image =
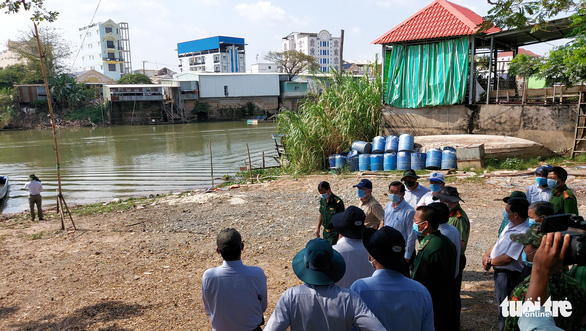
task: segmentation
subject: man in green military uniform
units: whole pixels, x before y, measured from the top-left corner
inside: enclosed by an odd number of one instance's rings
[[[415,212],[413,230],[418,237],[423,236],[416,256],[412,278],[426,287],[432,297],[434,316],[434,325],[436,330],[451,330],[453,303],[450,295],[455,281],[456,254],[456,248],[449,238],[445,236],[438,230],[441,216],[441,211],[431,206],[419,206]]]
[[[550,201],[554,206],[554,210],[555,214],[560,214],[569,213],[577,215],[579,214],[577,204],[577,200],[573,192],[566,186],[567,175],[567,171],[561,167],[556,166],[551,169],[547,176],[547,184],[552,190],[552,195]]]
[[[563,272],[563,266],[559,265],[549,276],[549,290],[550,300],[555,301],[565,300],[571,302],[572,312],[569,317],[558,316],[554,317],[555,325],[564,330],[580,330],[583,317],[586,316],[586,292],[575,279],[571,278],[567,273]],[[524,245],[524,250],[522,256],[523,262],[528,266],[532,266],[533,258],[534,254],[541,245],[543,236],[540,223],[533,223],[526,233],[520,234],[511,234],[510,239]],[[511,301],[518,301],[524,303],[531,278],[531,274],[513,290],[509,299]],[[505,330],[519,330],[518,323],[518,317],[508,316],[505,321]],[[545,298],[541,298],[542,305],[545,301]]]
[[[317,228],[315,233],[316,237],[320,238],[320,229],[323,224],[323,238],[329,241],[331,245],[336,244],[339,234],[334,229],[331,219],[334,214],[345,211],[344,202],[338,197],[332,193],[329,183],[325,181],[323,181],[318,184],[318,190],[321,196],[319,213],[320,211],[320,214]]]

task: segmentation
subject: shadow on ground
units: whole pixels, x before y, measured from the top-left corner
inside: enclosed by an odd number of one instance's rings
[[[56,315],[50,314],[42,317],[38,320],[25,323],[9,325],[12,327],[22,330],[79,330],[95,328],[95,324],[101,324],[129,318],[136,316],[142,315],[144,310],[150,307],[136,304],[130,305],[117,301],[107,301],[82,308],[75,311],[70,315],[60,319]],[[119,327],[115,324],[108,326],[104,325],[100,325],[100,330],[127,330]],[[4,312],[0,309],[0,314]],[[12,308],[17,310],[19,308]]]

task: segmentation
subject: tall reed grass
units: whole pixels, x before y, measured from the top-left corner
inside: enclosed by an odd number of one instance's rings
[[[328,163],[327,156],[332,154],[345,152],[349,151],[352,142],[356,140],[371,141],[379,132],[381,118],[382,100],[382,83],[380,75],[356,77],[335,72],[331,77],[321,80],[317,80],[316,92],[312,93],[301,106],[298,112],[288,111],[281,113],[278,117],[278,133],[286,134],[285,143],[289,162],[286,170],[297,173],[307,173],[326,168]]]

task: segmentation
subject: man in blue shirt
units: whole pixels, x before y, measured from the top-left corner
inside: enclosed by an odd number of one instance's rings
[[[406,190],[404,185],[398,181],[393,181],[389,186],[389,191],[388,195],[391,200],[385,207],[384,222],[384,226],[389,226],[399,231],[403,236],[406,242],[406,247],[404,257],[406,261],[410,260],[415,249],[415,244],[416,236],[413,231],[413,220],[415,213],[414,208],[404,199]]]
[[[211,318],[212,330],[241,330],[252,331],[261,330],[260,325],[264,324],[263,314],[267,307],[267,282],[266,277],[262,269],[258,267],[244,265],[241,260],[241,253],[244,247],[239,232],[232,228],[221,230],[217,237],[217,253],[221,254],[224,261],[221,266],[206,270],[203,275],[201,292],[205,310]]]
[[[363,233],[363,243],[369,253],[369,260],[376,269],[371,277],[359,279],[351,286],[351,290],[357,292],[366,304],[387,330],[434,330],[434,324],[432,299],[427,289],[421,284],[402,275],[406,266],[403,260],[405,245],[405,241],[401,233],[391,227],[383,227],[377,231],[373,229],[366,229]]]

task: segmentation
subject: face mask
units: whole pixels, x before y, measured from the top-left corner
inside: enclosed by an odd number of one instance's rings
[[[422,231],[420,231],[418,225],[414,223],[413,224],[413,229],[414,233],[418,236],[422,236]]]
[[[547,185],[548,187],[553,189],[554,188],[557,186],[557,180],[551,179],[547,179]]]
[[[529,219],[528,221],[529,225],[530,226],[536,223],[537,222],[533,219]]]
[[[522,260],[526,266],[531,267],[532,267],[532,262],[528,261],[527,259],[527,255],[524,250],[522,253]]]
[[[397,203],[401,201],[401,196],[399,195],[389,194],[389,197],[392,203]]]
[[[430,184],[430,187],[429,187],[432,192],[439,192],[441,189],[441,184]]]
[[[357,196],[360,198],[364,198],[365,196],[365,191],[360,189],[358,189],[357,192]]]
[[[323,199],[327,199],[328,197],[328,193],[323,193],[325,194],[321,194],[321,196]]]
[[[405,185],[409,188],[415,185],[417,183],[414,181],[405,181]]]
[[[539,186],[546,186],[547,184],[547,180],[548,182],[547,178],[542,177],[538,177],[537,176],[536,181]]]

